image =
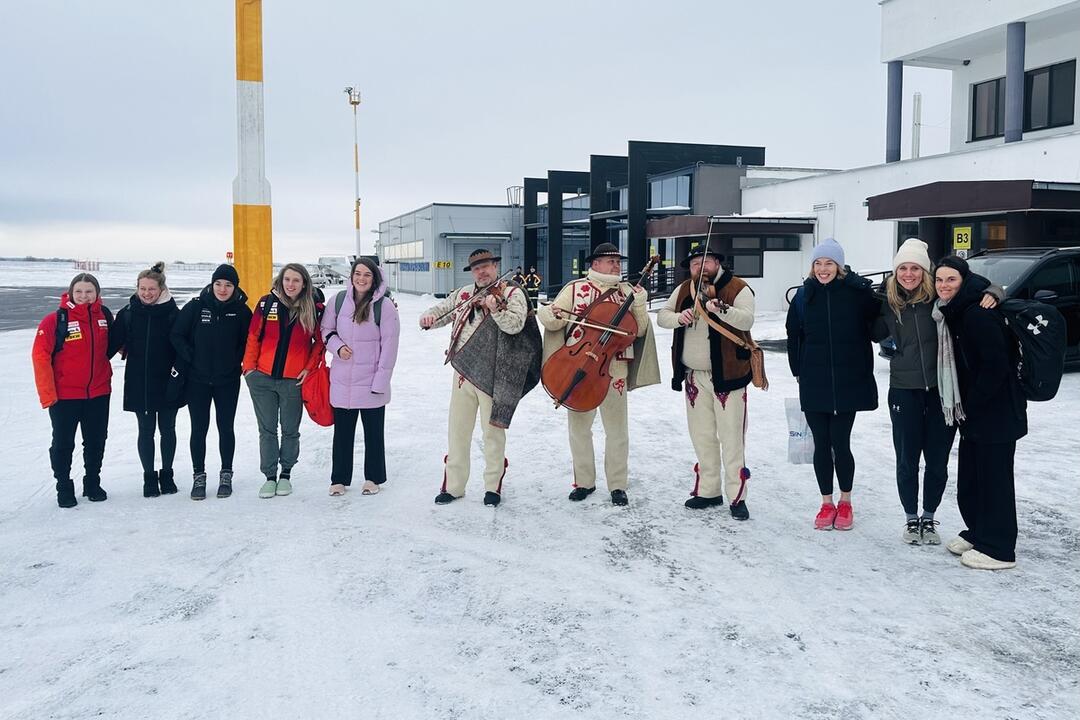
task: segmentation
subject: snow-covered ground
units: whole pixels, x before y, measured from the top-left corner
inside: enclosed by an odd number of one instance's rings
[[[37,287],[67,286],[73,276],[83,271],[74,267],[72,263],[53,261],[30,261],[4,260],[0,262],[0,286]],[[99,269],[90,271],[104,288],[135,288],[137,274],[152,263],[116,262],[100,262]],[[171,264],[166,261],[165,271],[169,286],[177,288],[201,288],[208,283],[215,265],[211,263],[199,263],[192,265]]]
[[[693,458],[680,397],[665,384],[631,393],[631,505],[615,509],[603,489],[581,504],[569,504],[570,464],[564,416],[539,388],[523,401],[508,436],[509,468],[502,507],[483,508],[479,445],[474,446],[473,477],[465,500],[440,508],[431,503],[441,481],[451,371],[441,364],[447,331],[420,332],[414,321],[431,298],[399,297],[405,328],[387,421],[389,482],[378,496],[327,497],[332,432],[305,421],[294,496],[260,501],[256,427],[246,390],[239,406],[236,493],[230,500],[190,501],[186,412],[179,420],[181,495],[142,499],[134,417],[121,411],[119,361],[104,479],[109,501],[58,510],[48,467],[49,422],[37,403],[29,358],[32,330],[0,333],[5,471],[0,521],[0,717],[311,718],[1075,718],[1080,712],[1080,510],[1077,502],[1080,412],[1080,374],[1067,376],[1057,401],[1030,406],[1031,434],[1019,443],[1016,465],[1020,532],[1017,569],[997,574],[967,570],[943,548],[903,546],[887,411],[863,413],[856,422],[855,530],[849,533],[812,531],[818,498],[811,467],[787,465],[783,399],[796,393],[783,356],[769,353],[770,392],[750,391],[750,522],[737,524],[725,510],[691,512],[681,507],[692,485]],[[961,526],[951,485],[938,516],[946,540]],[[782,317],[763,317],[761,337],[780,337]],[[665,375],[669,332],[657,332]],[[216,442],[211,430],[209,468],[216,472]],[[883,396],[888,378],[882,363],[877,376]]]

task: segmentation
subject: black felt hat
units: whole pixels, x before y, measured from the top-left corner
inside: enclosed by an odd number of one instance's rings
[[[613,243],[602,243],[594,249],[590,255],[585,258],[585,263],[590,263],[594,260],[603,257],[616,257],[620,259],[627,259],[626,256],[621,255],[618,248]]]
[[[718,262],[723,262],[725,258],[723,254],[710,250],[706,250],[705,246],[701,245],[693,249],[680,263],[681,267],[685,269],[688,268],[692,259],[706,255],[712,256],[717,259]]]
[[[469,256],[469,264],[464,269],[467,271],[471,270],[473,265],[480,264],[487,262],[497,262],[501,260],[501,256],[494,255],[489,249],[483,248],[472,251]]]

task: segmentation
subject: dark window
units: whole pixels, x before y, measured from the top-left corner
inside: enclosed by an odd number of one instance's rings
[[[731,237],[731,245],[732,249],[761,249],[762,238],[758,237]]]
[[[769,237],[765,239],[765,250],[774,251],[774,250],[787,251],[796,251],[800,250],[800,240],[799,236],[780,236],[778,237]]]
[[[1028,287],[1028,296],[1032,298],[1037,290],[1051,290],[1061,297],[1074,295],[1069,262],[1058,262],[1044,267],[1036,271],[1030,280],[1025,283]]]
[[[972,134],[970,138],[974,141],[1004,135],[1005,82],[1003,77],[973,85]]]
[[[1024,132],[1073,124],[1074,119],[1075,76],[1076,60],[1071,61],[1029,71],[1025,74],[1025,107]]]
[[[732,254],[730,260],[732,272],[737,276],[744,278],[751,277],[762,277],[763,265],[763,258],[761,253],[752,253],[750,254]]]

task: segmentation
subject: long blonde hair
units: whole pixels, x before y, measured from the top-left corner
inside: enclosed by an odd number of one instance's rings
[[[307,270],[301,263],[289,263],[284,266],[273,281],[273,290],[280,300],[299,321],[304,330],[310,334],[314,333],[316,329],[316,308],[313,294],[311,278]],[[288,297],[283,288],[283,281],[284,273],[291,270],[302,276],[303,286],[299,296],[295,300]]]
[[[889,276],[885,282],[887,302],[899,321],[903,308],[907,305],[933,302],[935,296],[932,267],[931,273],[923,270],[922,279],[918,287],[913,291],[909,291],[901,286],[896,279],[895,273]]]

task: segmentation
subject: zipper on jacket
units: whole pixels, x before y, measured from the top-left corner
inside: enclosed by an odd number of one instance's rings
[[[908,306],[912,308],[912,313],[914,318],[917,342],[919,350],[919,363],[923,374],[925,391],[929,392],[928,376],[927,376],[922,347],[921,336],[918,320],[918,309],[913,306]]]
[[[151,314],[147,311],[147,323],[144,356],[144,412],[149,411],[148,393],[149,377],[149,360],[150,340]]]
[[[832,396],[834,407],[834,415],[838,415],[835,376],[835,349],[833,345],[831,318],[831,298],[826,288],[827,314],[827,322],[829,342],[829,351],[830,355],[829,362],[832,385]]]
[[[90,399],[91,385],[92,387],[94,372],[94,336],[96,332],[93,321],[92,314],[92,304],[88,304],[88,334],[90,338],[91,349],[90,358],[90,371],[88,381],[86,388],[86,399]]]

